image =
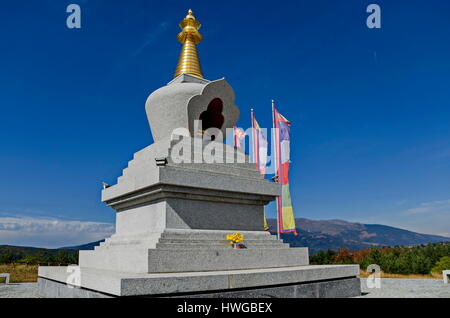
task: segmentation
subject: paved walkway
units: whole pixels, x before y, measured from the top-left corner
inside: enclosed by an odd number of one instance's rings
[[[444,284],[443,280],[431,279],[393,279],[383,278],[381,281],[381,289],[369,289],[366,283],[366,279],[361,279],[362,298],[450,298],[450,284]]]
[[[363,294],[360,298],[413,298],[422,297],[445,298],[450,298],[450,284],[444,284],[442,280],[426,279],[381,279],[381,289],[369,289],[366,284],[366,279],[361,279],[361,286]],[[36,283],[27,283],[21,284],[0,285],[0,298],[38,298]]]
[[[2,284],[0,284],[0,298],[38,298],[37,287],[37,283],[27,283],[17,284],[13,283],[8,285]]]

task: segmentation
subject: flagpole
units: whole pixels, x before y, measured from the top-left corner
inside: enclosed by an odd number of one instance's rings
[[[253,149],[252,154],[253,163],[257,162],[254,160],[256,159],[255,154],[256,156],[255,149],[255,145],[254,122],[254,111],[252,107],[251,111],[251,115],[252,133],[252,145]]]
[[[260,157],[259,138],[259,131],[257,130],[261,127],[256,127],[256,121],[254,113],[253,112],[254,124],[255,125],[254,129],[255,135],[254,133],[255,139],[255,167],[257,172],[261,173],[260,168]]]
[[[273,137],[273,143],[275,151],[275,161],[274,159],[275,165],[275,174],[278,178],[278,183],[279,181],[280,176],[276,175],[278,174],[278,150],[276,136],[276,131],[273,131],[272,135]],[[277,200],[277,239],[281,239],[280,227],[279,218],[279,212],[280,214],[279,208],[278,197]],[[272,116],[273,126],[274,130],[276,128],[275,119],[275,102],[276,101],[272,100]]]

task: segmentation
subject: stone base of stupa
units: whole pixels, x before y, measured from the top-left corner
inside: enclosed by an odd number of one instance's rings
[[[38,284],[40,296],[48,298],[83,298],[140,297],[229,298],[333,298],[352,297],[361,295],[360,280],[356,277],[359,273],[358,265],[332,265],[310,266],[304,266],[254,269],[242,270],[166,273],[138,274],[87,268],[80,268],[80,283],[75,286],[65,283],[70,279],[71,271],[66,267],[40,267]]]
[[[93,251],[80,251],[80,267],[39,267],[39,293],[41,297],[71,298],[84,297],[201,297],[243,297],[247,298],[262,297],[304,298],[309,297],[348,297],[360,295],[359,270],[358,265],[343,265],[309,266],[308,248],[292,248],[267,232],[261,231],[241,231],[245,238],[246,249],[235,249],[225,239],[227,233],[233,231],[205,230],[166,229],[156,240],[153,248],[142,248],[142,239],[122,240],[114,236]]]

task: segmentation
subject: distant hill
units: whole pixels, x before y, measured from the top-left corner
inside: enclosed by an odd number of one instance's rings
[[[322,250],[330,249],[337,250],[342,247],[346,247],[351,250],[358,250],[365,248],[387,246],[407,246],[420,245],[429,243],[450,242],[450,238],[433,235],[421,234],[393,227],[382,225],[354,223],[341,220],[312,220],[301,218],[296,220],[298,236],[291,234],[283,234],[282,239],[293,247],[309,247],[311,255]],[[0,263],[10,259],[17,260],[27,258],[31,260],[38,258],[56,262],[60,262],[77,263],[73,260],[78,256],[78,250],[91,250],[105,240],[99,241],[76,246],[65,247],[57,249],[49,249],[29,247],[9,246],[4,245],[0,247]],[[276,219],[268,219],[268,223],[272,233],[276,233]]]
[[[14,246],[4,245],[0,245],[0,264],[21,261],[34,263],[38,262],[43,263],[75,263],[78,256],[78,252],[74,250],[62,249],[50,249],[30,247]]]
[[[101,240],[99,241],[93,242],[81,245],[76,246],[64,247],[58,249],[75,250],[93,250],[96,246],[101,245],[99,244],[103,242],[106,240]]]
[[[308,246],[312,254],[322,250],[332,249],[337,250],[342,247],[346,247],[352,250],[359,250],[363,248],[386,246],[408,246],[442,242],[450,242],[450,238],[433,235],[421,234],[393,227],[382,225],[354,223],[341,220],[311,220],[299,217],[296,221],[298,236],[291,234],[282,234],[283,241],[290,243],[292,247]],[[78,246],[66,247],[62,249],[77,250],[90,250],[105,240],[91,243]],[[268,223],[274,234],[276,231],[276,219],[268,219]]]
[[[105,240],[98,241],[77,246],[65,247],[55,249],[51,249],[31,247],[0,245],[0,264],[14,262],[22,262],[36,264],[41,263],[62,263],[73,264],[77,263],[78,255],[78,250],[91,250]]]
[[[364,248],[386,246],[396,246],[401,245],[406,246],[440,242],[446,242],[450,241],[449,237],[415,233],[410,231],[384,225],[353,223],[341,220],[312,220],[301,218],[296,220],[298,236],[291,234],[282,234],[283,241],[290,243],[294,247],[309,246],[311,254],[323,250],[332,249],[336,250],[342,247],[346,247],[352,250],[358,250]],[[268,223],[272,233],[276,233],[276,219],[268,219]]]

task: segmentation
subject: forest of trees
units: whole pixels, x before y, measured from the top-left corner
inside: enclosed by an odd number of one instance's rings
[[[32,265],[61,265],[78,264],[78,250],[70,250],[60,249],[56,250],[36,248],[6,246],[0,246],[0,264],[9,264],[14,263]]]
[[[397,274],[429,274],[432,272],[441,273],[443,269],[450,269],[450,243],[429,243],[431,244],[411,247],[389,247],[364,249],[357,251],[350,251],[346,248],[342,248],[336,252],[332,250],[318,252],[310,257],[311,264],[359,264],[361,269],[365,271],[369,264],[376,264],[380,266],[382,271],[386,273]]]

